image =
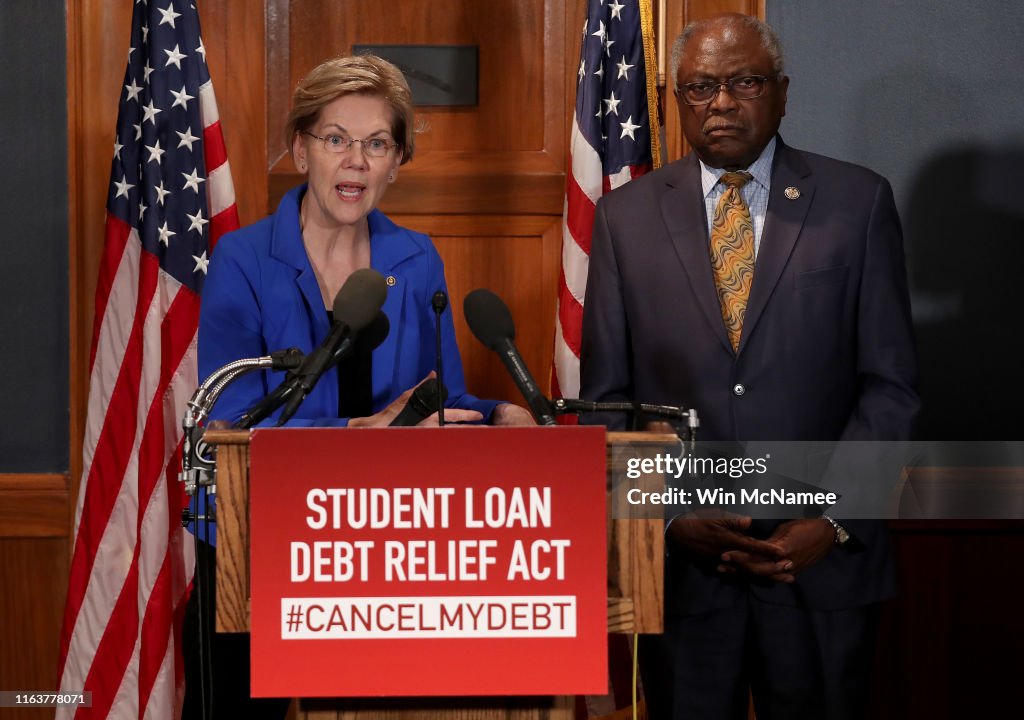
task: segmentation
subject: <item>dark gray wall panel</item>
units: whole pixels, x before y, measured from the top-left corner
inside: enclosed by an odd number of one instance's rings
[[[68,470],[68,250],[67,134],[64,2],[15,0],[0,3],[0,167],[3,177],[0,199],[0,389],[3,417],[0,433],[0,472],[60,472]]]
[[[1024,385],[1019,378],[1024,348],[1024,284],[1019,279],[1024,260],[1024,87],[1020,77],[1024,63],[1024,2],[998,3],[874,0],[768,0],[766,16],[782,37],[791,81],[787,114],[781,132],[789,144],[866,165],[892,180],[904,226],[920,359],[922,397],[925,403],[920,432],[927,438],[1019,439],[1024,436]]]

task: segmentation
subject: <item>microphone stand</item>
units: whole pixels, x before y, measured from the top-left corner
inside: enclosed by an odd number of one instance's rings
[[[182,510],[182,523],[185,527],[192,521],[197,522],[193,538],[196,566],[197,619],[199,628],[199,650],[200,702],[203,718],[212,717],[212,664],[209,591],[210,574],[204,554],[200,548],[200,534],[209,537],[209,524],[212,514],[209,507],[209,496],[216,492],[216,471],[215,462],[202,438],[204,430],[202,426],[224,389],[242,375],[257,369],[281,369],[295,367],[302,361],[302,353],[294,347],[264,357],[241,359],[224,365],[209,376],[197,389],[188,402],[182,422],[183,435],[182,466],[179,480],[184,483],[186,494],[191,498],[195,496],[200,486],[207,488],[201,512],[197,501],[195,514],[188,507]]]
[[[696,440],[696,434],[700,424],[696,409],[656,404],[631,402],[594,402],[568,398],[556,398],[552,404],[556,415],[590,413],[626,412],[631,415],[631,424],[635,429],[637,416],[641,413],[666,418],[677,423],[685,422],[685,428],[676,427],[676,431],[682,438],[684,433],[692,448]]]
[[[435,341],[436,353],[437,393],[436,397],[438,417],[438,423],[441,428],[445,425],[445,413],[444,402],[441,396],[441,390],[444,386],[443,381],[441,321],[441,317],[448,304],[448,296],[443,290],[439,290],[432,296],[432,305],[435,315]]]

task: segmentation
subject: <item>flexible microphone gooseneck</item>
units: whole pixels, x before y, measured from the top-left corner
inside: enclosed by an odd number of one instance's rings
[[[537,423],[541,425],[555,425],[554,410],[550,402],[540,391],[514,343],[515,329],[511,314],[507,306],[496,294],[486,289],[477,289],[467,295],[464,302],[464,312],[470,329],[480,342],[498,354],[527,403]]]

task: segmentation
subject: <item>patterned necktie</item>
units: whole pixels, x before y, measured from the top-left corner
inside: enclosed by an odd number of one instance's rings
[[[744,317],[753,276],[755,259],[753,224],[749,210],[739,191],[752,177],[748,172],[731,172],[723,175],[720,181],[727,186],[715,209],[711,231],[710,258],[723,319],[732,348],[736,351],[740,341]]]

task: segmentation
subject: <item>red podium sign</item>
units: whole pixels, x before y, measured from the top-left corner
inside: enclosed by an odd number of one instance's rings
[[[604,693],[607,681],[605,446],[603,427],[515,428],[474,427],[435,429],[284,429],[255,431],[251,441],[250,496],[252,688],[253,696],[304,696],[554,695]]]

